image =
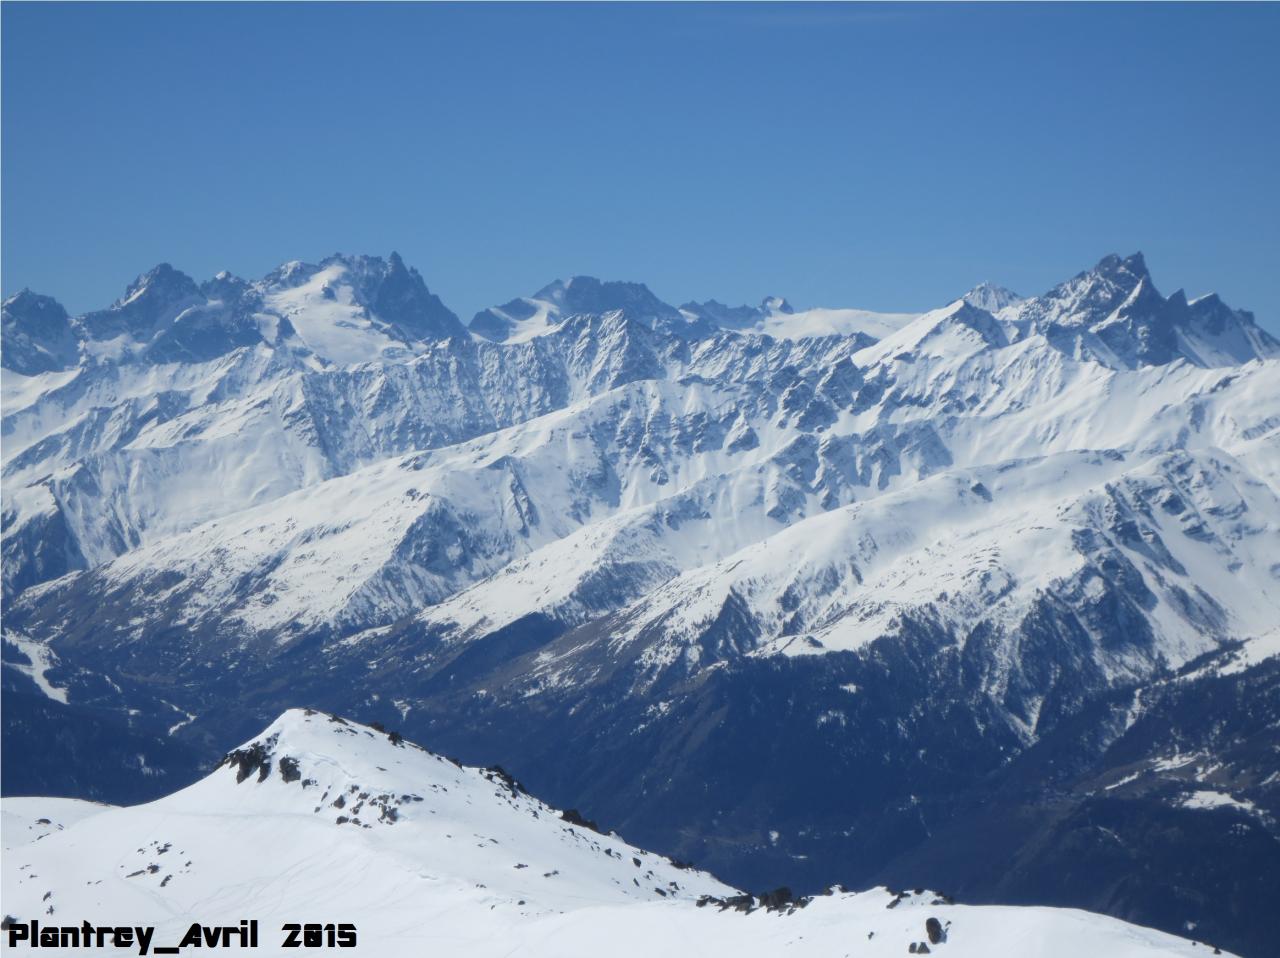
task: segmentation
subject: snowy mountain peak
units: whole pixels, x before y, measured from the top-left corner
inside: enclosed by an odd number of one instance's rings
[[[250,283],[226,270],[221,270],[214,277],[200,284],[200,293],[208,300],[221,301],[229,303],[235,302],[249,291]]]
[[[265,275],[259,283],[266,287],[275,287],[290,288],[299,284],[315,274],[318,268],[314,265],[306,263],[300,260],[291,260],[285,262]]]
[[[324,363],[346,366],[369,362],[404,361],[424,352],[430,343],[464,338],[467,332],[458,319],[428,288],[418,270],[406,266],[398,254],[386,259],[377,256],[333,254],[316,265],[287,262],[253,286],[261,302],[255,307],[257,314],[277,318],[272,325],[275,335],[291,349]]]
[[[1048,321],[1061,326],[1089,326],[1103,319],[1120,306],[1138,289],[1145,285],[1149,292],[1154,292],[1142,253],[1136,253],[1123,258],[1115,254],[1108,255],[1092,268],[1059,285],[1037,300],[1038,310]]]
[[[755,307],[744,305],[732,307],[713,299],[702,302],[690,301],[679,307],[681,313],[692,323],[701,322],[717,328],[739,331],[762,331],[762,324],[771,314],[767,304],[771,298],[767,298],[761,306]]]
[[[59,370],[75,365],[77,357],[76,343],[66,310],[56,300],[25,288],[4,301],[0,311],[0,347],[3,351],[4,368],[27,375]]]
[[[994,314],[1009,306],[1022,301],[1023,297],[1006,288],[987,282],[983,282],[966,293],[962,298],[965,302]]]
[[[24,288],[6,299],[0,307],[6,320],[21,324],[24,329],[32,333],[47,334],[63,328],[68,319],[68,314],[58,301],[52,297],[37,293],[28,288]]]
[[[591,276],[576,275],[567,280],[557,280],[541,288],[531,296],[514,299],[500,306],[489,307],[475,314],[468,327],[474,335],[496,342],[519,342],[546,333],[564,319],[577,315],[598,316],[621,312],[626,318],[648,326],[665,325],[669,327],[684,326],[688,317],[658,298],[642,283],[619,281],[603,281]]]
[[[760,307],[762,311],[768,314],[792,314],[796,311],[785,298],[776,296],[768,296],[763,299]]]
[[[158,306],[165,305],[198,296],[198,287],[194,280],[168,263],[161,263],[135,279],[127,288],[125,294],[109,307],[117,311],[122,311],[134,304],[149,299]]]
[[[1280,357],[1280,341],[1257,325],[1254,314],[1247,310],[1235,310],[1223,302],[1215,292],[1187,302],[1182,332],[1187,351],[1196,351],[1196,364],[1210,366],[1225,366],[1248,362],[1255,359],[1271,359]]]
[[[1158,292],[1141,252],[1124,257],[1113,254],[1040,297],[1019,301],[1000,312],[1023,335],[1041,335],[1052,347],[1075,358],[1115,368],[1166,365],[1180,359],[1206,367],[1227,366],[1280,354],[1280,343],[1256,325],[1250,313],[1227,309],[1218,300],[1188,303],[1182,291],[1166,299]]]
[[[1130,286],[1145,277],[1150,278],[1144,255],[1140,250],[1132,254],[1123,257],[1118,254],[1109,254],[1101,259],[1092,271],[1096,274],[1115,278],[1117,282],[1123,283],[1126,277],[1130,279]]]
[[[66,311],[54,298],[37,293],[26,287],[2,301],[0,308],[15,314],[41,313],[60,314],[64,320],[67,316]]]
[[[683,900],[692,904],[699,896],[732,894],[732,889],[705,873],[631,845],[574,810],[560,811],[536,799],[502,767],[471,767],[407,741],[397,733],[315,710],[294,708],[285,712],[261,733],[227,754],[209,777],[167,800],[176,805],[217,813],[301,814],[339,834],[371,833],[370,838],[387,841],[469,886],[486,890],[485,899],[524,908],[524,914],[555,914],[586,898],[599,904]]]
[[[241,888],[264,882],[291,898],[297,882],[312,885],[293,903],[314,905],[314,896],[344,899],[338,911],[374,938],[393,934],[386,912],[371,915],[368,906],[392,900],[445,911],[455,907],[486,916],[495,908],[508,919],[550,917],[587,904],[598,906],[681,901],[690,909],[701,896],[729,897],[735,891],[707,874],[632,845],[573,810],[560,811],[533,797],[504,769],[469,767],[403,740],[399,734],[308,709],[290,709],[258,735],[232,751],[203,779],[150,805],[116,809],[97,805],[95,818],[26,850],[37,854],[64,842],[81,849],[98,845],[101,855],[80,855],[61,869],[34,868],[30,883],[12,855],[5,854],[4,895],[7,913],[43,917],[49,900],[66,912],[102,901],[94,888],[104,876],[128,898],[144,890],[161,923],[198,903],[217,910],[209,891],[226,886],[234,870]],[[5,799],[5,840],[11,841],[11,802]],[[258,895],[263,908],[279,897]]]
[[[933,357],[946,362],[954,362],[973,354],[1007,346],[1010,338],[1003,324],[990,312],[961,298],[943,307],[921,315],[856,355],[859,362],[871,364],[891,358],[904,359],[911,362],[927,357]]]
[[[205,303],[199,287],[192,278],[167,263],[161,263],[129,284],[124,294],[105,310],[90,313],[76,319],[86,338],[99,344],[90,353],[98,359],[116,359],[135,354],[187,309]]]
[[[386,262],[377,257],[333,257],[325,261],[326,266],[336,262],[346,265],[357,277],[360,298],[375,318],[394,327],[406,342],[439,340],[465,336],[465,330],[458,318],[428,287],[416,268],[406,266],[398,253],[392,252]]]
[[[577,275],[566,281],[557,280],[535,293],[533,299],[547,301],[555,305],[562,315],[583,314],[597,315],[620,310],[635,319],[680,318],[675,308],[659,299],[642,283],[623,281],[602,281],[594,277]]]

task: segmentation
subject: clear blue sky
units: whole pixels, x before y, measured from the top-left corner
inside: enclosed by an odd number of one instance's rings
[[[1280,5],[703,6],[687,5],[93,5],[3,4],[3,292],[29,287],[57,296],[73,313],[110,303],[137,273],[166,260],[201,280],[224,268],[255,278],[286,259],[317,259],[334,251],[402,254],[462,317],[571,273],[644,281],[668,301],[713,297],[736,303],[781,293],[797,304],[916,309],[939,304],[985,278],[1034,294],[1112,252],[1144,251],[1161,291],[1217,292],[1280,330]]]

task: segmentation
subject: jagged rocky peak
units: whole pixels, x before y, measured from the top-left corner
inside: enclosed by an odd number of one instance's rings
[[[3,350],[3,364],[5,368],[27,375],[59,370],[75,364],[77,356],[75,337],[66,310],[54,299],[25,288],[4,301],[0,313],[0,346]]]
[[[1140,250],[1123,257],[1118,254],[1109,254],[1103,257],[1091,272],[1111,279],[1121,285],[1135,286],[1138,282],[1151,277],[1143,254]]]
[[[259,283],[265,287],[272,288],[294,288],[303,284],[318,272],[320,267],[300,260],[291,260],[282,264],[265,275]]]
[[[1215,292],[1186,302],[1187,325],[1191,347],[1200,349],[1206,354],[1199,358],[1202,365],[1219,366],[1243,363],[1258,359],[1272,359],[1280,357],[1280,341],[1256,324],[1255,315],[1250,311],[1233,309],[1223,302]]]
[[[557,280],[536,293],[533,298],[552,303],[562,315],[583,314],[600,314],[621,310],[634,318],[678,318],[677,310],[657,297],[642,283],[623,281],[604,281],[588,276],[574,276],[566,281]]]
[[[57,300],[52,297],[37,293],[27,288],[23,289],[4,300],[1,308],[5,317],[24,322],[31,329],[47,330],[66,322],[68,318],[66,311]]]
[[[163,306],[198,297],[199,287],[191,277],[167,263],[161,263],[136,278],[127,288],[125,294],[109,308],[115,311],[123,311],[133,308],[139,308],[140,304]]]
[[[1,308],[4,324],[4,332],[8,337],[11,328],[35,335],[45,336],[58,333],[68,326],[68,313],[56,299],[24,289],[4,300]]]
[[[250,283],[226,270],[221,270],[213,277],[200,285],[200,293],[209,300],[229,302],[237,300],[250,288]]]
[[[86,314],[81,321],[89,338],[95,340],[108,340],[124,335],[138,341],[146,341],[185,309],[205,302],[198,285],[191,277],[167,263],[162,263],[137,277],[128,287],[124,294],[106,309]]]
[[[1092,268],[1081,273],[1050,291],[1037,301],[1040,307],[1036,312],[1057,325],[1088,326],[1101,321],[1140,291],[1146,298],[1159,295],[1152,282],[1142,254],[1138,252],[1123,258],[1115,254],[1108,255]]]
[[[324,352],[318,345],[323,341],[337,348],[324,359],[343,362],[400,357],[419,351],[423,343],[465,336],[466,330],[458,318],[428,287],[418,270],[407,265],[396,251],[386,258],[372,255],[335,253],[314,264],[294,260],[281,265],[252,286],[262,295],[266,312],[287,316],[311,348]],[[340,342],[326,331],[336,325],[344,327]]]
[[[407,338],[426,341],[444,339],[465,335],[465,330],[457,316],[430,290],[417,269],[406,265],[398,253],[393,251],[386,260],[375,256],[332,256],[321,263],[322,268],[338,263],[349,270],[357,287],[360,299],[377,318],[398,328]]]
[[[421,353],[427,344],[467,335],[456,315],[428,288],[420,273],[394,252],[388,257],[336,254],[316,264],[297,260],[287,262],[251,283],[224,270],[200,285],[166,262],[136,278],[112,306],[70,321],[70,332],[87,344],[82,349],[91,365],[146,360],[158,362],[204,362],[241,348],[265,345],[297,353],[307,362],[344,364],[402,360]],[[77,361],[75,346],[36,342],[34,354],[16,334],[7,369],[61,369]]]
[[[166,262],[138,277],[112,306],[68,321],[59,306],[46,312],[33,305],[42,299],[29,291],[12,298],[6,306],[6,369],[44,371],[76,366],[82,356],[89,365],[134,361],[142,357],[165,361],[203,361],[241,347],[262,344],[303,353],[305,361],[345,365],[374,361],[400,361],[422,353],[427,344],[464,337],[468,330],[396,251],[387,256],[335,254],[315,263],[294,260],[281,265],[259,280],[248,282],[225,271],[199,285]],[[1280,354],[1280,343],[1256,326],[1250,313],[1230,309],[1214,295],[1189,302],[1180,291],[1165,300],[1153,284],[1141,252],[1125,257],[1113,254],[1040,297],[1029,299],[987,282],[965,293],[963,302],[999,317],[1017,339],[1039,332],[1053,347],[1077,357],[1120,366],[1163,364],[1181,359],[1216,367]],[[870,343],[906,326],[917,314],[877,314],[851,309],[794,310],[785,298],[768,295],[757,306],[730,306],[713,299],[671,307],[643,284],[578,275],[477,313],[468,324],[472,335],[499,342],[516,342],[551,331],[570,317],[621,314],[623,319],[684,340],[714,336],[718,330],[767,333],[777,338],[797,340],[865,333]],[[599,325],[586,324],[575,335],[598,335]]]
[[[680,306],[680,312],[691,322],[705,322],[720,328],[740,331],[756,329],[764,318],[771,314],[766,305],[771,299],[767,298],[759,308],[746,305],[732,307],[713,299],[702,302],[690,301]],[[785,311],[790,312],[790,305]]]
[[[729,306],[713,298],[704,302],[691,301],[679,306],[681,314],[691,322],[698,322],[718,328],[739,331],[758,331],[766,319],[777,316],[792,316],[796,311],[785,298],[778,296],[766,296],[758,306]]]
[[[1252,326],[1256,325],[1256,318],[1251,311],[1234,309],[1225,303],[1217,293],[1209,293],[1186,302],[1187,308],[1196,321],[1202,324],[1206,331],[1216,334],[1224,333],[1234,326],[1245,324]],[[1274,346],[1279,345],[1273,337],[1259,329],[1258,332]],[[1180,289],[1176,295],[1181,294],[1185,300],[1185,293]]]
[[[676,322],[683,323],[686,318],[681,312],[658,298],[642,283],[623,281],[602,281],[594,277],[577,275],[567,280],[557,280],[543,287],[529,297],[522,297],[477,312],[469,324],[470,332],[497,342],[519,340],[545,332],[565,318],[578,315],[595,316],[620,312],[628,318],[650,325]]]
[[[1042,334],[1051,346],[1074,357],[1115,368],[1164,365],[1181,359],[1203,367],[1231,365],[1280,354],[1280,343],[1255,325],[1252,314],[1229,309],[1215,297],[1189,302],[1181,289],[1166,299],[1156,288],[1141,252],[1125,257],[1113,254],[1040,297],[1015,303],[1004,312],[1026,333]]]

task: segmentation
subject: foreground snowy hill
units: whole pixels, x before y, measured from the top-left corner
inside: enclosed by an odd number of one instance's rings
[[[756,307],[664,302],[643,284],[573,277],[481,312],[465,327],[395,255],[289,263],[254,282],[222,274],[201,284],[164,265],[138,278],[112,307],[76,317],[31,291],[6,299],[3,311],[4,786],[8,794],[61,794],[126,803],[168,794],[285,708],[303,704],[389,724],[476,761],[500,761],[556,804],[578,804],[647,847],[701,862],[736,885],[802,889],[945,880],[970,901],[1071,904],[1180,934],[1187,924],[1242,953],[1271,947],[1264,888],[1280,880],[1280,665],[1271,640],[1280,610],[1280,343],[1218,298],[1160,294],[1141,256],[1111,256],[1043,294],[1026,298],[987,283],[925,313],[795,308],[777,296]],[[1007,869],[991,870],[981,848],[998,848]]]
[[[260,951],[279,952],[286,923],[351,924],[357,939],[351,954],[473,956],[850,954],[896,956],[912,952],[957,956],[1026,955],[1116,958],[1210,954],[1208,946],[1073,909],[959,906],[931,892],[832,892],[805,902],[782,892],[752,899],[707,875],[601,833],[574,813],[561,813],[529,795],[503,771],[463,767],[390,734],[317,712],[294,710],[230,754],[214,772],[191,787],[149,804],[124,809],[45,797],[3,800],[4,909],[15,924],[155,926],[151,947],[182,942],[192,923],[238,927],[243,919],[257,919]]]

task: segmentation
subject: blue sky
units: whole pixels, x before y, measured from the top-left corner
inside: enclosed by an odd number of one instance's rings
[[[252,278],[288,259],[314,260],[335,251],[402,254],[462,317],[572,273],[646,281],[662,298],[755,302],[774,292],[798,304],[914,309],[936,305],[987,278],[1035,294],[1111,252],[1143,250],[1161,291],[1217,292],[1280,331],[1280,5],[775,6],[769,5],[3,5],[3,292],[27,286],[56,296],[74,312],[108,304],[134,275],[164,260],[201,279],[223,268]]]

